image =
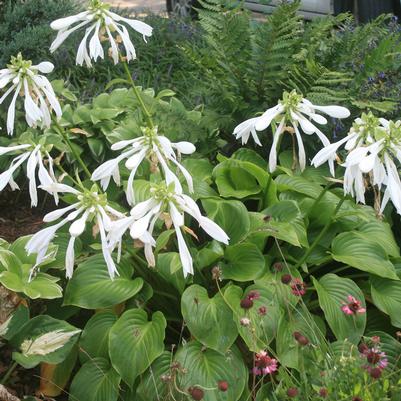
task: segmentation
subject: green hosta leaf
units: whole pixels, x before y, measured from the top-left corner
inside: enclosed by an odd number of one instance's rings
[[[120,275],[113,280],[110,279],[106,264],[101,254],[97,254],[89,258],[79,265],[72,278],[67,285],[64,302],[65,305],[74,305],[88,309],[106,308],[120,303],[132,297],[139,292],[143,284],[143,280],[140,278],[132,279],[133,268],[129,259],[122,259],[117,267]]]
[[[252,163],[247,161],[229,159],[216,166],[213,173],[220,195],[224,197],[233,197],[241,199],[250,196],[259,194],[266,186],[268,181],[269,175],[267,171]]]
[[[274,299],[274,293],[262,286],[254,285],[248,288],[243,292],[241,288],[234,285],[229,285],[224,292],[224,297],[234,314],[234,319],[239,333],[251,351],[256,352],[266,348],[274,339],[276,334],[277,324],[281,313],[279,307]],[[261,296],[253,301],[253,307],[245,311],[240,305],[241,300],[252,290],[257,290]],[[250,326],[244,326],[241,323],[241,318],[246,318],[250,319]],[[265,313],[263,313],[263,308],[265,308]],[[260,309],[262,308],[262,314]]]
[[[300,346],[294,337],[294,332],[299,332],[309,340],[314,346],[318,346],[322,353],[325,349],[325,326],[323,321],[319,318],[310,314],[305,308],[296,308],[291,310],[290,317],[286,314],[282,314],[278,322],[276,342],[276,351],[281,364],[285,366],[299,370],[301,368],[299,358],[300,350]]]
[[[300,193],[313,198],[317,198],[323,189],[320,185],[314,183],[310,180],[300,176],[292,176],[284,174],[281,174],[274,180],[280,193],[288,190]]]
[[[283,200],[264,210],[263,213],[271,218],[267,223],[266,227],[270,229],[272,236],[297,246],[302,246],[307,247],[308,243],[305,224],[300,210],[296,202],[289,200]]]
[[[60,279],[46,273],[38,272],[30,282],[29,279],[31,271],[33,265],[29,264],[12,264],[9,269],[0,273],[0,283],[5,287],[13,291],[26,294],[29,298],[34,299],[40,298],[47,299],[52,299],[62,297],[62,288],[57,283]]]
[[[371,292],[374,304],[383,312],[390,316],[392,325],[401,328],[401,281],[389,280],[374,276],[371,276]]]
[[[234,342],[237,336],[237,328],[234,322],[232,311],[225,302],[220,293],[217,293],[213,298],[209,298],[208,294],[206,289],[198,285],[192,285],[186,289],[181,298],[181,311],[187,325],[192,335],[203,344],[219,352],[224,353],[229,349]]]
[[[365,301],[363,294],[359,287],[351,280],[346,278],[342,278],[334,274],[327,274],[319,280],[313,279],[313,282],[318,294],[319,302],[320,306],[324,312],[327,322],[338,340],[343,340],[347,339],[353,343],[358,343],[364,332],[366,324],[366,313],[358,313],[355,315],[346,315],[341,308],[347,301],[347,297],[350,295],[361,301],[363,307],[366,308]]]
[[[240,397],[245,387],[248,377],[248,370],[243,361],[243,358],[235,346],[224,355],[221,354],[211,349],[205,349],[200,342],[192,341],[178,350],[175,360],[185,369],[187,373],[178,376],[180,388],[187,389],[192,386],[198,385],[207,388],[216,388],[216,390],[209,390],[204,392],[204,401],[237,401]],[[228,383],[228,391],[222,392],[217,389],[217,384],[219,380],[226,380]]]
[[[87,362],[82,366],[75,376],[71,384],[69,392],[70,392],[69,401],[107,401],[117,401],[119,394],[120,377],[116,371],[111,367],[109,361],[103,358],[95,358]]]
[[[9,340],[16,334],[17,334],[22,327],[26,324],[29,319],[29,308],[23,304],[20,304],[16,310],[3,321],[0,325],[0,338],[5,338],[3,339]]]
[[[125,312],[118,320],[111,329],[109,335],[109,354],[113,366],[127,384],[132,387],[136,377],[145,371],[150,365],[164,350],[164,341],[166,324],[166,320],[161,312],[155,312],[152,317],[152,321],[148,321],[147,313],[143,310],[137,309],[133,309]]]
[[[242,243],[230,246],[227,246],[224,257],[227,263],[222,265],[223,278],[228,279],[232,279],[238,281],[244,282],[260,278],[265,274],[267,268],[264,256],[256,245],[251,243]]]
[[[366,236],[357,232],[346,232],[338,235],[332,242],[332,255],[334,259],[338,261],[356,268],[385,278],[396,279],[398,278],[393,265],[389,260],[386,252],[374,239],[370,239]]]
[[[89,359],[96,357],[108,358],[108,351],[109,333],[111,328],[117,320],[117,315],[110,311],[105,311],[94,314],[87,323],[82,333],[79,344],[81,352],[80,357],[81,361],[85,362]]]
[[[158,272],[167,282],[171,284],[181,293],[185,290],[185,279],[183,274],[182,265],[180,259],[179,254],[175,252],[168,252],[166,253],[162,253],[157,256],[156,268]]]
[[[243,147],[234,152],[231,157],[233,159],[251,163],[259,167],[265,172],[267,171],[267,163],[265,159],[256,152],[253,150]]]
[[[65,359],[76,342],[81,331],[64,321],[55,319],[49,316],[43,315],[34,318],[27,322],[11,340],[12,345],[20,351],[14,352],[13,357],[18,363],[26,368],[31,368],[42,362],[53,364],[59,363]]]
[[[367,223],[358,228],[358,232],[362,234],[367,240],[373,241],[379,244],[385,251],[389,256],[394,257],[400,257],[400,251],[398,246],[395,240],[393,233],[389,224],[378,220]]]
[[[140,382],[137,388],[136,394],[139,399],[138,401],[157,401],[165,399],[167,400],[170,389],[168,384],[163,382],[160,378],[164,375],[170,374],[173,355],[169,352],[165,351],[153,362],[151,366],[140,378]]]
[[[232,245],[238,242],[242,239],[245,238],[250,228],[250,220],[247,209],[241,201],[231,201],[211,198],[202,200],[202,204],[210,218],[222,228],[230,238],[230,244]]]

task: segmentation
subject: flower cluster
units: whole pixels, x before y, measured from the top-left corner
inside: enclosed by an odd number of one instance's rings
[[[191,175],[178,160],[177,154],[192,154],[196,149],[192,143],[188,142],[183,142],[173,143],[166,137],[162,135],[158,135],[158,129],[157,128],[141,128],[144,135],[134,139],[121,141],[112,145],[112,150],[119,150],[126,149],[118,157],[108,160],[97,168],[92,175],[92,180],[96,181],[100,179],[103,190],[106,190],[112,177],[116,184],[120,186],[120,179],[119,166],[120,162],[126,159],[125,165],[131,172],[128,179],[126,194],[128,203],[132,206],[135,202],[135,197],[133,183],[136,172],[139,166],[145,158],[150,162],[152,166],[151,170],[155,171],[159,163],[160,164],[167,184],[174,183],[175,191],[182,192],[182,187],[178,178],[169,167],[169,162],[173,163],[182,173],[186,180],[190,192],[193,192],[193,184]]]
[[[358,300],[354,297],[352,295],[348,295],[347,300],[349,302],[343,302],[343,306],[342,304],[341,309],[346,315],[354,315],[364,313],[366,312],[366,308],[362,307],[362,302]]]
[[[229,239],[227,235],[218,225],[208,218],[203,216],[196,202],[190,197],[186,195],[172,183],[163,182],[151,187],[151,198],[139,203],[131,209],[130,215],[112,223],[109,235],[110,248],[112,248],[121,243],[123,234],[128,230],[132,238],[141,240],[144,244],[145,256],[150,266],[155,266],[155,260],[152,249],[156,245],[152,236],[155,225],[158,219],[167,212],[170,218],[176,234],[180,257],[185,277],[189,274],[193,274],[193,263],[192,258],[183,235],[182,230],[186,230],[184,219],[184,212],[193,217],[207,234],[218,241],[228,244]]]
[[[272,374],[277,371],[278,367],[278,363],[277,359],[270,357],[267,352],[263,350],[255,354],[255,359],[254,366],[252,371],[254,375],[265,375]]]
[[[337,150],[344,144],[348,153],[343,164],[345,168],[344,179],[344,192],[355,197],[358,202],[365,203],[365,192],[369,183],[380,191],[383,186],[386,187],[380,208],[381,214],[390,199],[400,215],[401,213],[401,182],[395,161],[401,162],[401,121],[394,122],[377,118],[371,112],[356,119],[347,136],[341,140],[328,146],[317,153],[311,163],[316,167],[321,165],[327,161],[331,162],[335,159]]]
[[[72,277],[75,257],[74,256],[74,247],[76,238],[80,236],[85,230],[87,221],[94,221],[100,234],[103,254],[111,279],[118,273],[111,255],[111,251],[106,236],[106,232],[109,231],[112,223],[112,219],[121,218],[125,216],[109,205],[106,196],[98,193],[95,188],[79,191],[74,188],[64,184],[54,183],[43,188],[52,194],[63,193],[69,193],[75,197],[76,202],[66,207],[51,212],[44,216],[44,222],[50,223],[62,218],[58,223],[41,230],[32,236],[25,247],[28,254],[37,254],[36,263],[35,268],[48,258],[48,250],[51,242],[60,228],[66,224],[69,224],[70,239],[67,247],[65,265],[67,278]]]
[[[9,167],[9,168],[0,174],[0,192],[8,185],[14,190],[19,188],[18,184],[14,181],[13,176],[17,169],[26,161],[27,163],[27,177],[29,181],[29,192],[31,200],[31,206],[37,206],[38,200],[36,174],[36,170],[38,170],[38,177],[41,188],[45,188],[56,182],[56,178],[53,166],[53,160],[48,151],[44,146],[40,145],[24,144],[6,147],[0,147],[0,156],[18,151],[23,151],[23,153],[13,158]],[[58,204],[58,193],[53,193],[56,204]],[[45,156],[48,169],[45,168],[43,157]]]
[[[270,172],[276,171],[277,163],[277,150],[281,136],[286,132],[295,136],[298,146],[298,160],[300,169],[304,170],[306,166],[306,155],[302,138],[300,131],[308,135],[316,134],[325,147],[331,144],[328,139],[313,122],[323,125],[327,123],[327,119],[316,112],[321,112],[336,118],[347,118],[350,114],[349,110],[344,107],[338,106],[318,106],[313,104],[308,100],[304,98],[294,90],[291,92],[284,92],[282,100],[275,106],[265,111],[261,116],[247,120],[236,127],[233,133],[237,139],[241,138],[242,144],[246,144],[251,134],[256,144],[262,145],[257,135],[256,131],[262,131],[269,127],[274,122],[279,125],[274,129],[273,141],[269,156],[269,168]],[[331,170],[334,171],[334,164],[331,160]]]
[[[9,95],[14,92],[12,99],[8,108],[7,123],[7,131],[9,135],[13,135],[14,129],[15,111],[17,98],[20,94],[24,99],[25,118],[29,126],[33,127],[39,124],[43,127],[49,127],[51,123],[51,112],[54,111],[58,118],[62,113],[61,108],[51,84],[47,78],[38,73],[47,74],[53,71],[54,67],[52,63],[46,61],[42,62],[37,65],[32,65],[32,62],[23,59],[21,53],[16,57],[12,57],[9,65],[4,69],[0,69],[0,91],[10,84],[10,86],[0,98],[1,105]]]
[[[122,17],[115,13],[110,11],[110,5],[99,0],[91,0],[91,4],[87,10],[76,15],[59,19],[51,23],[51,28],[59,32],[57,36],[50,48],[51,52],[56,51],[67,38],[74,32],[81,28],[87,26],[84,36],[77,50],[76,64],[81,65],[85,64],[89,67],[93,66],[91,60],[96,62],[99,58],[104,59],[104,50],[101,42],[107,42],[110,46],[108,51],[115,64],[119,62],[121,54],[120,45],[124,46],[125,52],[125,60],[128,62],[136,58],[135,48],[130,38],[128,30],[124,24],[126,24],[133,29],[143,35],[144,39],[152,35],[152,27],[145,23],[140,21]],[[88,49],[88,40],[90,35],[92,35],[89,41],[89,52]]]
[[[369,347],[365,344],[361,344],[363,345],[359,347],[360,349],[361,355],[366,361],[363,367],[373,378],[378,378],[381,376],[382,372],[388,365],[388,361],[387,356],[384,352],[380,350],[380,346],[376,343],[373,347]]]

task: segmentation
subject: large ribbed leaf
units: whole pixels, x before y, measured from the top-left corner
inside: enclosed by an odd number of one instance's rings
[[[114,280],[110,280],[106,264],[101,254],[97,254],[89,258],[79,265],[72,278],[69,282],[66,289],[64,303],[66,305],[73,305],[88,309],[106,308],[120,303],[134,296],[142,288],[143,282],[142,278],[131,279],[133,269],[128,259],[122,259],[118,266],[119,276],[116,276]]]
[[[354,315],[346,315],[341,308],[347,301],[347,297],[350,295],[361,301],[363,307],[366,308],[365,301],[363,294],[359,287],[351,280],[346,278],[342,278],[334,274],[326,274],[319,281],[313,278],[313,282],[318,294],[320,307],[324,311],[325,317],[330,327],[338,340],[348,339],[351,343],[357,343],[360,339],[364,332],[366,324],[366,313],[358,313]]]
[[[118,374],[110,365],[109,361],[103,358],[94,358],[83,365],[77,373],[72,381],[69,392],[70,392],[69,401],[117,401],[119,394],[119,386],[121,378]]]
[[[160,379],[163,375],[167,375],[171,373],[172,354],[166,350],[154,361],[149,369],[142,375],[141,375],[139,384],[137,388],[136,394],[139,399],[138,401],[156,401],[168,399],[167,395],[169,394],[170,388],[170,383],[165,383]]]
[[[356,268],[376,275],[384,278],[397,279],[397,277],[394,266],[389,260],[386,251],[374,239],[370,239],[365,235],[354,231],[352,232],[346,232],[338,235],[332,242],[332,255],[334,259],[338,261]]]
[[[148,321],[147,313],[141,309],[132,309],[125,312],[112,327],[109,334],[109,353],[112,364],[115,369],[131,388],[136,377],[147,369],[150,365],[164,350],[164,341],[166,324],[166,320],[161,312],[155,312],[152,317],[152,321]]]
[[[401,328],[401,281],[389,280],[374,276],[371,276],[371,292],[373,301],[378,308],[382,311],[390,316],[392,325],[396,326]]]
[[[192,285],[186,289],[181,298],[181,310],[186,323],[192,335],[203,344],[220,352],[225,353],[231,346],[237,337],[238,331],[233,319],[233,313],[222,297],[218,292],[213,298],[209,298],[208,294],[206,289],[198,285]]]
[[[224,296],[234,314],[234,320],[237,326],[238,331],[250,350],[256,352],[266,348],[274,339],[276,335],[277,324],[280,316],[280,308],[274,296],[274,292],[270,291],[267,287],[255,285],[249,287],[243,292],[241,288],[231,284],[224,292]],[[253,307],[245,311],[240,305],[240,301],[252,290],[257,291],[261,297],[253,301]],[[242,326],[241,319],[245,317],[251,320],[250,326]],[[266,308],[265,314],[263,308]]]
[[[55,319],[49,316],[44,315],[40,315],[28,321],[11,340],[11,344],[19,351],[13,353],[13,359],[26,368],[33,368],[41,362],[45,362],[51,364],[56,364],[61,362],[67,357],[78,338],[80,330],[64,321]]]
[[[210,218],[222,228],[223,228],[230,238],[230,244],[232,245],[238,242],[246,236],[250,228],[250,220],[247,209],[243,203],[239,201],[229,200],[224,200],[213,198],[202,200],[202,204]]]
[[[358,232],[362,234],[366,239],[371,240],[379,244],[386,252],[389,256],[394,257],[400,257],[400,251],[398,246],[395,240],[394,235],[389,224],[385,222],[379,220],[375,220],[365,224],[358,228]]]
[[[237,401],[240,397],[246,384],[248,376],[248,370],[245,365],[242,357],[237,348],[233,347],[225,356],[211,349],[205,349],[203,345],[196,341],[192,341],[178,350],[175,360],[186,370],[187,373],[179,376],[179,384],[181,389],[188,389],[189,387],[198,385],[208,389],[216,389],[214,390],[205,390],[203,400],[206,401]],[[217,389],[217,385],[219,380],[224,380],[228,382],[228,391],[222,392]]]
[[[245,282],[261,278],[265,273],[267,268],[264,256],[257,246],[252,243],[244,242],[246,243],[240,243],[232,246],[228,246],[225,251],[224,257],[227,263],[222,265],[223,279],[232,279],[238,281]]]
[[[117,315],[110,311],[103,311],[93,315],[86,324],[86,325],[81,335],[79,346],[81,351],[80,356],[81,361],[84,362],[91,358],[98,357],[108,358],[108,350],[109,332],[111,328],[117,320]]]

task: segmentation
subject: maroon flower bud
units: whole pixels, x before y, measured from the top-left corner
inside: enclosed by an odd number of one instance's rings
[[[291,398],[293,398],[297,396],[298,394],[298,389],[294,387],[292,387],[287,390],[287,396]]]
[[[292,276],[289,274],[285,274],[281,276],[281,282],[284,284],[289,284],[292,280]]]
[[[270,215],[265,215],[267,216],[263,216],[265,217],[263,218],[265,222],[269,222],[271,220],[272,216]]]
[[[299,344],[299,345],[303,346],[307,346],[309,343],[309,342],[308,338],[302,335],[301,335],[297,338],[296,339]]]
[[[356,396],[352,398],[352,401],[363,401],[362,398],[361,398],[357,396]]]
[[[203,399],[204,393],[205,392],[201,389],[197,387],[190,387],[188,390],[188,392],[191,396],[193,400],[199,401]]]
[[[266,306],[262,306],[258,308],[258,314],[261,316],[265,316],[267,314],[267,310]]]
[[[249,309],[253,307],[253,302],[252,300],[248,298],[245,298],[241,300],[240,303],[241,308],[245,309]]]
[[[363,354],[367,352],[368,350],[369,352],[369,347],[364,343],[360,343],[362,344],[359,344],[358,348],[359,352]]]
[[[382,369],[378,367],[377,367],[370,369],[370,376],[375,379],[376,379],[380,378],[382,373]]]
[[[378,336],[373,336],[371,339],[371,341],[375,344],[379,344],[381,340],[382,339]]]
[[[223,392],[227,391],[228,389],[228,382],[224,380],[220,380],[219,382],[218,380],[218,389]]]
[[[327,388],[320,388],[319,393],[319,394],[322,398],[326,398],[328,396],[328,392]]]

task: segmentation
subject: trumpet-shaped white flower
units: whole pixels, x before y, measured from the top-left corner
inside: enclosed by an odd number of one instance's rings
[[[78,48],[76,59],[76,64],[81,65],[85,63],[88,67],[92,66],[91,60],[97,61],[98,58],[104,59],[104,50],[101,42],[109,42],[109,54],[116,65],[119,61],[121,52],[119,47],[121,43],[125,50],[125,57],[128,62],[136,58],[136,54],[134,46],[130,38],[126,25],[143,35],[144,40],[152,35],[152,27],[145,23],[137,20],[122,17],[110,11],[110,5],[99,0],[91,0],[91,4],[87,10],[76,15],[63,18],[56,20],[51,23],[51,28],[59,32],[57,36],[50,48],[51,53],[57,50],[60,46],[72,33],[81,28],[86,27],[84,36]]]
[[[173,182],[177,191],[181,192],[182,188],[178,177],[173,173],[168,164],[170,162],[180,170],[186,180],[190,192],[193,192],[193,182],[190,173],[179,163],[177,155],[184,154],[192,154],[196,149],[192,143],[188,142],[184,142],[172,143],[167,137],[157,134],[157,127],[153,129],[147,128],[142,128],[144,135],[134,139],[121,141],[112,145],[112,150],[125,150],[117,157],[107,161],[98,167],[92,174],[92,180],[97,181],[99,179],[104,190],[108,187],[111,177],[117,185],[120,185],[120,180],[119,165],[121,161],[126,159],[125,165],[131,172],[128,179],[126,194],[128,203],[132,206],[135,202],[135,197],[133,185],[134,178],[137,170],[142,161],[147,158],[155,167],[159,162],[164,173],[167,185]]]
[[[382,186],[386,187],[381,205],[380,212],[382,212],[390,199],[400,215],[401,213],[401,182],[394,159],[401,163],[401,121],[394,122],[376,118],[373,114],[369,112],[356,119],[347,136],[341,140],[328,146],[317,153],[311,163],[317,167],[330,160],[334,160],[338,149],[343,145],[348,152],[345,161],[342,165],[345,167],[344,180],[344,193],[353,195],[359,203],[365,203],[365,193],[368,182],[380,190]]]
[[[31,202],[31,206],[37,206],[38,200],[36,174],[38,178],[41,186],[46,187],[57,181],[54,173],[53,164],[53,159],[45,148],[41,145],[22,144],[8,147],[0,147],[0,156],[17,151],[23,151],[23,153],[15,157],[11,162],[9,168],[0,174],[0,192],[9,184],[12,190],[19,189],[19,188],[13,178],[13,175],[18,168],[26,161],[27,162],[26,169],[29,182],[29,191]],[[53,193],[56,204],[58,203],[58,193]],[[48,169],[45,168],[43,157],[45,156],[47,160]]]
[[[112,226],[109,232],[109,242],[111,247],[114,247],[121,242],[122,237],[129,228],[131,238],[139,239],[144,243],[145,249],[145,256],[150,266],[155,266],[155,260],[152,249],[155,244],[153,237],[153,232],[154,226],[158,218],[165,212],[169,214],[176,233],[179,253],[185,278],[188,274],[193,274],[193,261],[182,232],[185,227],[184,222],[184,213],[187,213],[195,219],[206,233],[214,239],[227,245],[230,239],[225,232],[215,223],[210,219],[202,215],[200,210],[196,203],[193,199],[174,188],[174,184],[166,185],[164,183],[151,188],[152,197],[145,201],[138,203],[131,211],[129,216],[119,220],[112,222]]]
[[[313,104],[308,100],[304,98],[294,90],[290,93],[284,92],[282,100],[275,106],[267,110],[259,117],[250,119],[238,125],[233,132],[237,139],[241,138],[242,144],[246,144],[251,134],[257,144],[261,145],[256,131],[262,131],[271,125],[274,120],[278,124],[274,131],[273,137],[273,141],[269,156],[269,171],[272,172],[277,168],[277,150],[282,134],[287,131],[295,136],[298,146],[298,160],[301,170],[304,170],[306,165],[306,155],[300,130],[307,135],[317,134],[324,146],[328,146],[330,143],[328,139],[313,122],[324,125],[327,124],[327,119],[316,112],[320,112],[336,118],[347,118],[350,114],[349,110],[344,107],[332,105],[328,106],[318,106]],[[334,167],[333,161],[329,160],[331,170],[333,171]]]
[[[125,216],[113,208],[108,204],[105,195],[100,195],[94,190],[81,192],[65,184],[60,184],[54,183],[43,188],[51,193],[58,193],[63,192],[75,195],[77,202],[69,206],[51,212],[44,216],[43,221],[47,223],[53,222],[63,217],[61,221],[34,234],[28,242],[26,248],[28,255],[36,253],[37,257],[35,267],[41,264],[48,256],[47,252],[51,242],[54,238],[58,229],[66,224],[70,224],[69,228],[70,238],[67,249],[65,262],[66,268],[66,277],[72,278],[75,258],[74,247],[76,238],[80,236],[84,231],[86,227],[86,223],[93,220],[99,230],[101,241],[103,257],[104,257],[110,277],[113,279],[118,272],[111,255],[111,250],[107,242],[107,232],[110,228],[112,223],[112,218],[122,218]]]
[[[10,84],[10,86],[0,98],[0,106],[8,96],[14,92],[11,102],[8,109],[7,122],[7,131],[9,135],[13,135],[14,127],[16,102],[19,95],[24,98],[25,117],[29,126],[34,127],[39,124],[43,127],[50,127],[51,123],[51,112],[54,111],[58,118],[62,115],[62,111],[51,84],[47,78],[39,73],[46,74],[52,72],[54,68],[53,64],[49,62],[42,62],[37,65],[32,65],[31,61],[23,60],[21,53],[16,57],[12,57],[9,65],[4,69],[0,69],[0,91]]]

